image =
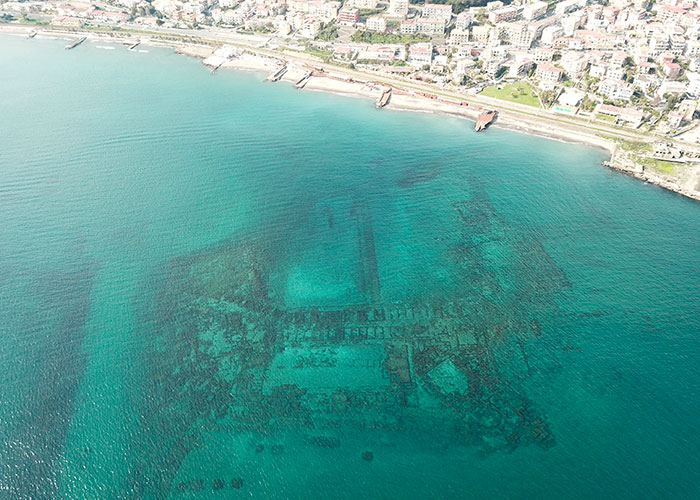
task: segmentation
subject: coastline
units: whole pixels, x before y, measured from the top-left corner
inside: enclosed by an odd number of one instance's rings
[[[556,128],[520,117],[513,116],[506,112],[499,112],[498,118],[490,126],[514,131],[530,135],[572,144],[581,144],[605,151],[612,156],[617,146],[614,141],[595,135],[568,130],[564,127]],[[460,106],[430,99],[412,92],[394,92],[386,108],[391,110],[424,113],[455,117],[475,122],[481,109],[475,106]],[[328,75],[315,74],[305,86],[304,90],[316,91],[352,97],[377,100],[385,86],[380,83],[369,81],[363,82],[355,80],[343,81]],[[246,49],[245,57],[226,62],[220,68],[257,72],[274,71],[276,64],[270,63],[273,59],[264,55],[251,55],[252,49]],[[286,52],[286,57],[279,56],[278,61],[289,60],[297,63],[279,80],[294,83],[304,75],[298,68],[309,65],[305,62],[296,60]],[[213,51],[210,47],[189,46],[175,49],[178,53],[205,60]],[[340,68],[334,73],[347,74]],[[368,86],[375,87],[369,91]],[[257,63],[251,62],[255,58]]]
[[[401,82],[386,84],[379,78],[373,81],[368,74],[366,79],[360,80],[355,78],[356,71],[334,66],[326,72],[325,64],[314,65],[314,57],[289,52],[271,54],[265,50],[249,46],[239,47],[243,54],[222,64],[220,68],[269,74],[282,64],[287,64],[290,70],[279,80],[295,84],[311,67],[321,69],[322,73],[315,72],[303,89],[352,97],[376,100],[387,86],[392,86],[395,90],[386,108],[390,110],[427,113],[475,121],[480,111],[487,107],[468,103],[462,106],[444,100],[436,100],[421,96],[416,91],[401,87]],[[588,131],[584,126],[546,120],[515,110],[502,109],[509,103],[499,103],[497,119],[489,126],[572,144],[579,144],[605,151],[611,158],[602,165],[694,200],[700,201],[700,176],[694,190],[678,183],[678,179],[670,179],[656,172],[631,168],[629,164],[617,161],[618,144],[616,140]],[[29,26],[13,26],[0,24],[0,33],[21,36],[37,31],[39,37],[69,39],[79,36],[85,36],[92,41],[105,41],[124,44],[137,38],[127,32],[112,32],[100,33],[86,30],[72,32],[53,29],[35,29]],[[138,39],[142,45],[172,48],[177,53],[204,60],[223,44],[236,47],[236,43],[226,43],[208,40],[209,44],[143,37]]]

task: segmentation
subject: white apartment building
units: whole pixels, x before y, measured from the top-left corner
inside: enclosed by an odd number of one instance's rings
[[[549,63],[542,63],[537,66],[535,77],[544,82],[558,82],[561,78],[564,72],[562,69],[555,66]]]
[[[473,20],[473,16],[467,11],[465,11],[457,15],[455,23],[455,29],[466,30],[470,27]]]
[[[612,100],[628,100],[632,97],[634,90],[632,85],[621,80],[606,79],[601,82],[598,89],[599,93],[607,97]]]
[[[386,19],[381,16],[369,16],[366,21],[366,29],[372,31],[381,32],[385,32],[387,26]]]
[[[450,34],[449,41],[449,45],[464,45],[469,43],[470,35],[468,30],[459,29],[455,28]]]
[[[329,2],[325,2],[317,0],[288,0],[288,10],[293,14],[300,13],[309,15],[317,18],[326,23],[336,19],[340,8],[340,2],[335,1]]]
[[[527,23],[521,22],[516,22],[512,23],[503,23],[498,26],[501,39],[513,46],[519,48],[530,48],[533,40],[533,33],[528,28]]]
[[[433,47],[431,43],[416,43],[411,45],[410,44],[408,61],[410,65],[418,67],[431,64],[432,58]]]
[[[562,57],[559,63],[570,79],[578,79],[583,75],[588,66],[588,60],[583,53],[575,52],[566,52]]]
[[[525,6],[522,11],[522,17],[528,21],[532,21],[538,19],[542,17],[546,14],[548,3],[541,1],[536,1]]]
[[[390,0],[389,4],[389,8],[387,12],[390,16],[403,18],[408,14],[409,8],[409,0]]]
[[[488,20],[493,24],[501,22],[514,20],[519,17],[519,10],[515,8],[511,7],[506,7],[497,10],[491,11],[488,16]]]
[[[473,41],[479,44],[486,44],[489,39],[489,35],[491,28],[487,25],[478,25],[471,28],[471,36]]]
[[[447,23],[451,20],[452,16],[452,4],[436,4],[426,3],[423,8],[422,13],[422,17],[439,19],[443,19]]]
[[[378,4],[378,0],[348,0],[344,6],[347,7],[353,7],[359,9],[376,9]]]
[[[553,25],[554,26],[549,26],[543,29],[541,39],[541,43],[544,45],[552,45],[557,38],[563,37],[563,30],[561,26]]]

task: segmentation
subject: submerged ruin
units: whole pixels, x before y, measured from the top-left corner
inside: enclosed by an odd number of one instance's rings
[[[176,471],[190,450],[200,445],[206,432],[214,427],[252,436],[251,453],[284,453],[286,443],[295,435],[295,445],[342,449],[347,432],[359,432],[383,442],[396,435],[411,434],[417,445],[432,449],[472,446],[483,453],[510,452],[521,446],[553,447],[557,441],[536,401],[527,394],[525,380],[545,369],[550,360],[528,355],[528,345],[547,333],[538,318],[551,315],[566,278],[538,240],[508,227],[482,192],[469,199],[453,204],[451,212],[458,232],[445,249],[453,274],[460,278],[461,288],[439,300],[428,294],[425,301],[399,302],[383,295],[371,216],[365,206],[355,206],[345,217],[355,220],[358,258],[354,278],[365,299],[341,305],[288,306],[270,288],[270,277],[283,250],[280,244],[261,244],[259,239],[241,236],[169,262],[157,299],[152,344],[143,437],[153,429],[170,441],[149,444],[160,448],[162,460],[142,464],[132,473],[131,491],[140,488],[160,492],[243,487],[245,478],[208,478],[174,482]],[[378,449],[357,458],[371,461]]]

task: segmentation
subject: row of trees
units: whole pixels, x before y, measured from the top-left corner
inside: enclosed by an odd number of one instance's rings
[[[351,41],[358,43],[405,43],[403,44],[429,41],[429,37],[421,34],[403,34],[383,33],[367,31],[356,31],[351,37]]]

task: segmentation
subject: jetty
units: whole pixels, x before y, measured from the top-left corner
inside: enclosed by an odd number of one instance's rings
[[[224,60],[211,67],[210,74],[213,75],[217,72],[216,71],[228,60]]]
[[[305,87],[305,86],[313,75],[313,72],[307,72],[301,79],[295,83],[295,88],[297,89],[301,89]]]
[[[239,56],[240,52],[237,48],[230,46],[222,46],[215,51],[208,57],[203,60],[203,64],[211,68],[210,72],[212,75],[227,62]]]
[[[32,39],[33,38],[37,35],[37,31],[32,31],[27,37],[28,39]]]
[[[475,124],[475,131],[478,132],[485,130],[493,121],[497,115],[497,111],[493,110],[483,110],[478,116],[477,120]]]
[[[376,100],[375,107],[378,109],[385,107],[388,103],[391,97],[392,93],[392,88],[387,88],[389,89],[384,90],[380,97]]]
[[[140,45],[141,42],[139,41],[134,42],[136,43],[131,44],[128,48],[128,50],[133,50]]]
[[[287,71],[287,67],[288,66],[284,65],[273,73],[268,76],[267,79],[269,81],[275,82],[280,80],[282,77]]]
[[[70,50],[76,47],[84,42],[84,41],[88,38],[84,36],[76,40],[72,43],[65,46],[66,51],[67,50]]]

